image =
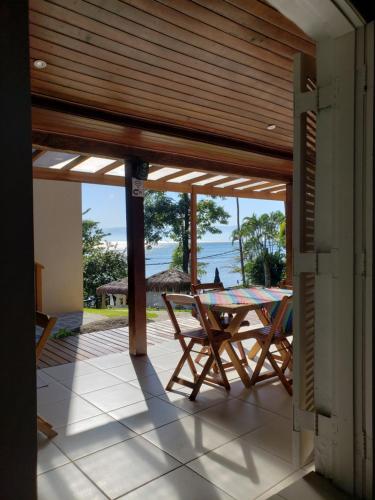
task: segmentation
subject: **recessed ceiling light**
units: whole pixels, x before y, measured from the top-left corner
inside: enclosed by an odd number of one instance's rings
[[[47,63],[43,60],[37,59],[39,60],[34,60],[33,64],[36,69],[45,69],[47,67]]]
[[[271,124],[267,125],[266,129],[269,130],[273,130],[277,127],[276,126],[275,124]]]

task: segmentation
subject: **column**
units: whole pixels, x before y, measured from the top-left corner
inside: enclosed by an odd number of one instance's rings
[[[143,355],[147,353],[146,314],[146,293],[145,270],[144,225],[144,211],[143,182],[142,178],[147,177],[148,169],[148,164],[135,157],[125,161],[126,199],[127,241],[128,275],[128,297],[129,319],[129,347],[131,355]]]
[[[191,193],[190,204],[190,259],[190,263],[191,283],[196,284],[198,279],[197,258],[197,196],[193,186]]]

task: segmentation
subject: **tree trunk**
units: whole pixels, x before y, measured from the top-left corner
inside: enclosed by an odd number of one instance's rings
[[[268,288],[271,287],[271,277],[270,268],[269,255],[267,251],[264,255],[263,261],[264,271],[264,286]]]
[[[186,193],[183,194],[184,202],[184,223],[182,239],[182,269],[185,273],[189,273],[189,261],[190,249],[189,244],[190,228],[189,199],[189,195]]]
[[[241,227],[240,222],[240,215],[239,200],[240,199],[236,198],[237,214],[237,226],[239,237],[239,241],[240,261],[242,280],[243,285],[247,284],[246,283],[245,271],[244,266],[244,262],[243,249],[242,238],[240,234]]]

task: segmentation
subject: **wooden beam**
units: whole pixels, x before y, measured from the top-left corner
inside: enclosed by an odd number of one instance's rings
[[[117,160],[96,172],[97,175],[102,175],[113,170],[114,169],[124,164],[124,162],[120,160]]]
[[[162,166],[187,168],[195,170],[199,169],[217,174],[234,175],[234,176],[264,178],[285,182],[292,182],[292,161],[286,160],[272,159],[272,168],[262,164],[263,159],[260,155],[256,161],[250,159],[245,164],[236,159],[229,159],[223,157],[212,159],[207,151],[200,152],[199,155],[189,147],[186,152],[174,151],[167,151],[163,148],[153,149],[142,146],[130,146],[113,139],[104,140],[98,140],[80,136],[57,132],[48,132],[38,129],[38,125],[33,125],[33,144],[40,149],[48,149],[106,157],[116,159],[138,156],[143,158],[150,163],[156,163]],[[60,117],[56,114],[56,119]],[[192,146],[197,145],[192,142]],[[87,134],[90,132],[82,131]]]
[[[132,183],[136,176],[136,167],[140,160],[137,158],[133,158],[125,162],[126,167],[125,171],[126,179],[126,213],[127,245],[128,269],[128,296],[129,318],[129,350],[132,355],[143,355],[147,354],[146,311],[146,289],[145,266],[144,231],[144,202],[143,197],[136,196],[132,189]]]
[[[293,189],[293,185],[289,182],[286,187],[285,213],[286,217],[286,281],[287,285],[292,285],[293,277],[293,243],[292,245],[293,237],[292,238],[293,231],[293,201],[292,197]]]
[[[3,0],[0,4],[0,50],[3,67],[0,80],[0,95],[1,123],[0,146],[2,154],[2,164],[13,167],[2,169],[2,179],[0,185],[0,197],[2,220],[2,232],[9,244],[2,245],[1,285],[4,292],[1,299],[3,312],[1,320],[2,339],[0,353],[1,406],[0,417],[0,476],[0,499],[36,499],[36,469],[37,457],[35,327],[33,224],[32,150],[31,133],[31,117],[28,30],[29,21],[28,2],[24,0]]]
[[[194,186],[191,191],[190,200],[190,264],[191,284],[197,284],[198,274],[197,249],[197,196]]]
[[[65,181],[106,185],[119,186],[123,186],[127,183],[124,177],[107,175],[92,174],[84,172],[66,171],[45,168],[33,167],[33,177],[39,179]],[[268,192],[259,192],[248,190],[237,190],[230,188],[215,188],[208,186],[193,186],[197,194],[201,194],[215,196],[219,196],[236,197],[248,199],[257,199],[281,201],[285,201],[285,192],[273,194]],[[165,192],[168,191],[182,193],[180,192],[191,193],[191,185],[184,183],[166,183],[162,181],[150,181],[144,183],[146,189]]]
[[[32,159],[33,163],[35,161],[45,154],[47,152],[44,150],[35,150],[32,155]]]
[[[121,114],[109,111],[49,97],[33,94],[32,99],[33,107],[51,110],[105,122],[121,125],[128,127],[154,132],[164,135],[188,139],[209,144],[227,147],[239,150],[245,151],[276,158],[292,160],[292,152],[287,150],[277,149],[258,144],[253,144],[243,140],[228,137],[217,134],[194,130],[170,124],[152,121],[130,115]]]
[[[212,173],[204,173],[206,174],[200,177],[196,178],[195,178],[185,182],[187,184],[191,186],[195,184],[194,183],[201,181],[206,181],[211,178],[214,177]],[[218,182],[220,181],[215,181]],[[214,180],[213,182],[215,182]]]
[[[88,159],[88,156],[82,156],[82,155],[77,158],[74,159],[65,165],[60,171],[68,171],[75,167],[79,165]]]
[[[33,167],[33,177],[39,179],[65,181],[106,185],[119,186],[124,186],[126,183],[125,177],[93,174],[81,172],[64,171],[45,168]],[[229,188],[213,188],[209,186],[194,186],[197,194],[217,196],[235,197],[249,199],[257,199],[281,201],[285,201],[285,192],[274,194],[267,192],[259,192],[248,190],[237,190]],[[145,181],[144,185],[146,189],[166,192],[166,191],[182,193],[191,193],[191,185],[183,183],[166,183],[159,181]]]

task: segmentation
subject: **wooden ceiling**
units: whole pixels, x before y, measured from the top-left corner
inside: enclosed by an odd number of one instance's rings
[[[34,97],[57,99],[61,102],[75,103],[90,109],[112,112],[124,118],[138,118],[160,126],[168,125],[191,131],[206,133],[223,140],[236,140],[250,146],[263,148],[264,154],[285,159],[292,152],[293,130],[292,59],[296,51],[314,55],[315,45],[300,29],[263,1],[253,0],[30,0],[30,60],[43,59],[48,66],[40,71],[31,65],[31,86]],[[291,171],[290,161],[283,171]]]
[[[201,170],[194,170],[178,167],[166,167],[162,165],[154,164],[150,166],[148,179],[145,183],[145,188],[157,191],[165,191],[202,194],[207,195],[274,200],[285,200],[286,192],[286,183],[264,179],[218,174]],[[98,157],[63,151],[40,149],[33,149],[33,177],[39,179],[101,184],[105,185],[122,186],[126,185],[124,160],[113,158]]]

